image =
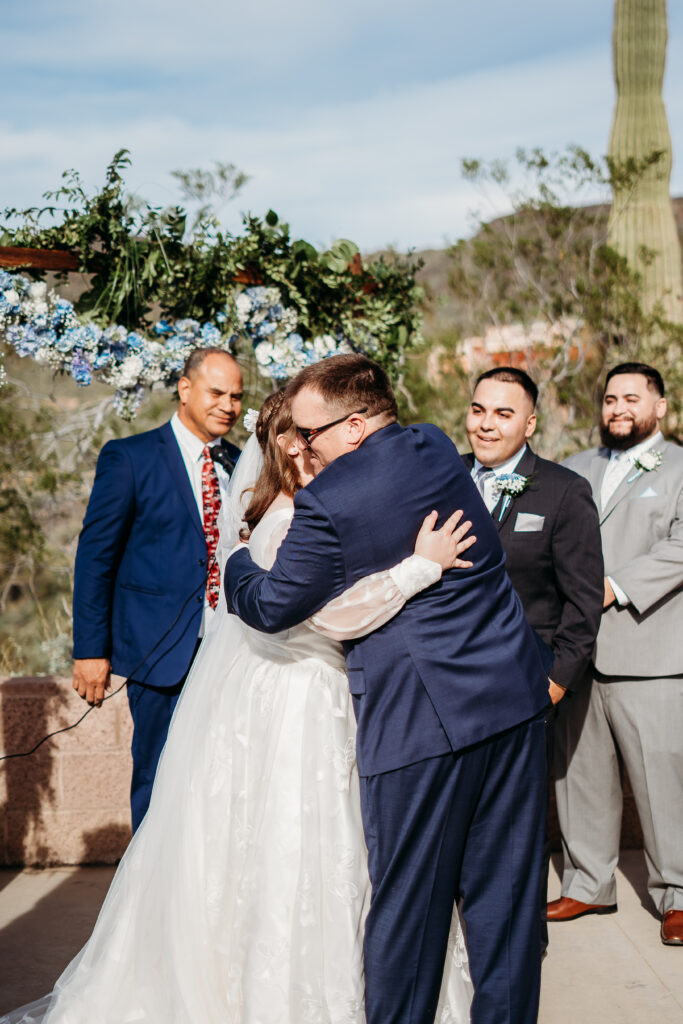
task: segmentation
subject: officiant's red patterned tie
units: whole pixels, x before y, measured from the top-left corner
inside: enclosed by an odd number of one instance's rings
[[[216,471],[211,455],[210,447],[206,445],[203,450],[202,481],[203,525],[207,547],[208,572],[207,579],[207,598],[210,605],[214,610],[217,606],[220,590],[220,569],[215,558],[219,536],[218,525],[218,519],[221,506],[220,488]]]

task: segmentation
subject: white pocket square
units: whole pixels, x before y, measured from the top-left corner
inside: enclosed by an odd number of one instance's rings
[[[514,528],[514,532],[538,532],[542,531],[544,525],[545,517],[537,514],[519,512],[516,517]]]
[[[644,498],[657,497],[657,493],[650,485],[637,497]]]

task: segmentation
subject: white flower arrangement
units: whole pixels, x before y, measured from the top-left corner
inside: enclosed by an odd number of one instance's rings
[[[71,302],[60,297],[43,282],[32,282],[24,276],[0,271],[0,334],[20,357],[30,357],[58,372],[69,373],[80,386],[87,386],[95,379],[115,388],[114,403],[117,413],[128,420],[134,417],[146,389],[172,387],[177,382],[186,359],[195,348],[211,345],[233,351],[240,332],[245,333],[252,343],[259,372],[275,382],[286,380],[305,366],[332,355],[354,350],[343,336],[324,335],[307,341],[297,332],[298,319],[296,311],[283,305],[278,288],[258,286],[244,290],[216,318],[216,323],[184,319],[171,324],[161,319],[151,327],[151,336],[116,325],[102,327],[78,316]],[[0,387],[6,378],[0,362]]]
[[[246,290],[237,297],[235,304],[240,327],[252,340],[259,373],[276,381],[283,381],[293,376],[302,368],[328,356],[353,351],[345,338],[325,335],[306,342],[297,331],[298,318],[294,309],[284,307],[278,288],[257,286]]]

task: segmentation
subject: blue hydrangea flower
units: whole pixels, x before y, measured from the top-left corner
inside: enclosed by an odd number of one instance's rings
[[[82,352],[75,352],[71,366],[71,373],[76,383],[80,386],[88,386],[92,381],[92,368],[88,360],[84,356]]]
[[[215,325],[207,322],[202,325],[200,332],[202,342],[207,346],[215,346],[219,344],[221,339],[221,333]]]
[[[130,332],[127,337],[126,342],[126,346],[129,353],[139,353],[142,351],[145,344],[145,340],[138,332]]]
[[[104,349],[95,356],[93,363],[93,367],[95,371],[108,367],[113,361],[112,353],[110,349]]]
[[[114,399],[114,407],[119,416],[125,419],[133,419],[142,401],[144,394],[144,389],[140,384],[130,389],[119,389],[115,392]]]

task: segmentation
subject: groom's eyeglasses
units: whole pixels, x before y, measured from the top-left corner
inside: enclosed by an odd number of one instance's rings
[[[310,441],[321,433],[336,425],[340,424],[353,415],[367,413],[367,407],[346,414],[338,419],[316,428],[302,428],[298,426],[295,427],[296,432],[303,441],[307,447],[310,446]]]

